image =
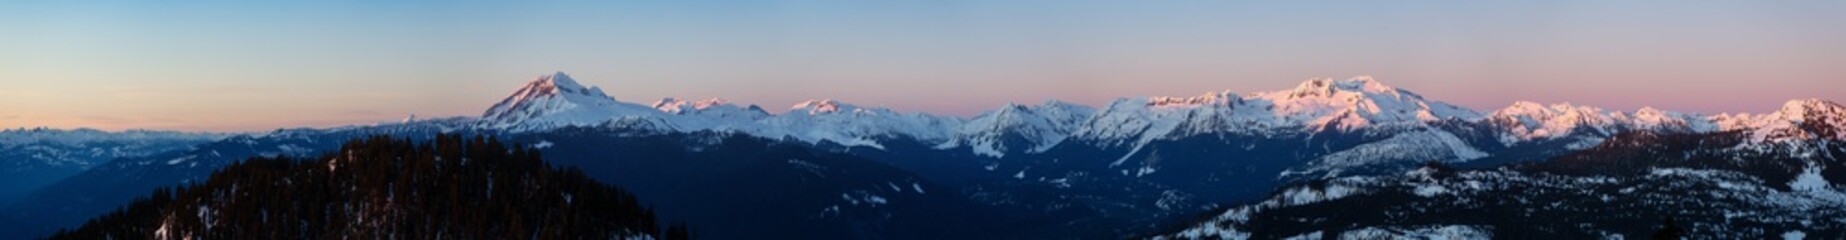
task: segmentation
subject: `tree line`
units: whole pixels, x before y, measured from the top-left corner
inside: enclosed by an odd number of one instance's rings
[[[337,151],[310,161],[283,157],[249,159],[216,171],[206,181],[158,190],[119,209],[92,220],[77,229],[59,231],[50,239],[548,239],[620,239],[624,238],[687,239],[691,235],[688,227],[679,223],[662,230],[652,210],[641,205],[634,196],[624,190],[598,183],[574,168],[559,169],[548,166],[534,148],[508,148],[495,138],[442,134],[424,144],[382,136],[350,141]]]

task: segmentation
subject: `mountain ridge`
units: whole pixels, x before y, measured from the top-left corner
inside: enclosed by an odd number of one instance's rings
[[[1819,99],[1793,99],[1777,112],[1760,114],[1740,113],[1706,114],[1673,112],[1647,107],[1634,111],[1615,111],[1563,102],[1549,105],[1519,100],[1506,107],[1484,112],[1425,98],[1411,91],[1387,85],[1371,76],[1359,76],[1346,79],[1311,78],[1291,89],[1243,94],[1223,90],[1189,97],[1150,96],[1120,98],[1100,108],[1054,100],[1035,106],[1009,104],[973,117],[956,117],[861,106],[830,99],[814,99],[795,104],[783,113],[773,113],[755,105],[741,106],[716,98],[692,102],[669,97],[650,105],[622,102],[601,92],[599,87],[584,87],[562,72],[537,77],[481,115],[482,127],[533,131],[568,126],[592,126],[614,122],[639,123],[666,131],[732,131],[772,138],[790,138],[812,143],[829,142],[846,146],[881,148],[880,140],[913,139],[946,148],[966,146],[979,155],[996,157],[1045,149],[1073,137],[1101,144],[1136,147],[1154,140],[1216,132],[1351,131],[1374,126],[1426,126],[1433,122],[1452,120],[1488,123],[1506,132],[1499,137],[1502,145],[1569,137],[1579,139],[1574,148],[1588,147],[1615,133],[1634,130],[1673,132],[1706,132],[1757,129],[1786,129],[1812,117],[1781,112],[1837,109],[1839,104]],[[1024,136],[1007,145],[995,140],[1004,135]],[[1053,107],[1062,114],[1019,114]],[[1761,134],[1764,139],[1795,133]],[[1846,137],[1846,133],[1826,132],[1836,139]],[[1814,114],[1846,114],[1836,110]],[[1826,122],[1838,126],[1846,123]]]
[[[1762,137],[1729,148],[1769,153],[1826,154],[1827,142],[1839,138],[1838,104],[1821,100],[1794,100],[1774,113],[1707,115],[1673,113],[1649,108],[1627,113],[1565,104],[1517,103],[1500,111],[1482,112],[1450,105],[1364,77],[1341,80],[1314,78],[1290,90],[1241,94],[1225,90],[1187,97],[1125,97],[1100,108],[1052,100],[1035,105],[1010,104],[974,117],[950,117],[852,104],[823,98],[775,110],[714,99],[692,101],[669,97],[647,104],[618,101],[561,73],[538,76],[478,117],[437,118],[328,129],[284,129],[265,134],[234,137],[193,150],[115,161],[32,196],[12,218],[52,227],[95,212],[89,209],[61,210],[55,206],[74,201],[121,202],[127,199],[106,192],[133,192],[197,180],[211,170],[251,156],[290,156],[319,153],[335,147],[325,145],[360,134],[398,134],[471,133],[507,136],[578,166],[607,168],[611,163],[680,164],[696,169],[707,164],[681,161],[652,161],[618,156],[672,145],[683,149],[658,154],[672,160],[695,155],[724,156],[751,154],[721,147],[727,142],[774,145],[856,158],[835,163],[878,163],[914,173],[914,180],[886,179],[883,175],[854,180],[892,192],[921,181],[931,195],[1024,213],[1053,215],[1028,221],[1008,234],[1065,234],[1069,236],[1128,236],[1158,229],[1178,218],[1249,200],[1281,184],[1403,172],[1427,162],[1483,167],[1543,161],[1612,141],[1618,135],[1635,132],[1704,133]],[[854,189],[816,189],[810,200],[865,202]],[[797,175],[806,174],[812,162],[769,157],[762,164]],[[728,175],[705,182],[733,189],[760,189],[736,184],[760,182],[758,178]],[[610,143],[648,142],[663,144],[611,152]],[[1846,167],[1825,167],[1816,173],[1829,183]],[[675,175],[643,178],[637,189],[653,188],[645,182],[680,178]],[[1077,233],[1059,230],[1071,223],[1096,230]],[[798,209],[823,212],[827,205],[813,205]],[[907,210],[941,211],[928,204]]]

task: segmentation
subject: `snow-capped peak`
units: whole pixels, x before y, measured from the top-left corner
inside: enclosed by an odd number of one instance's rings
[[[1802,128],[1824,137],[1831,137],[1837,140],[1846,140],[1846,108],[1837,103],[1818,99],[1802,99],[1789,102],[1776,114],[1786,116],[1791,120],[1799,122]]]
[[[1491,115],[1501,115],[1505,113],[1523,113],[1542,112],[1553,111],[1544,104],[1528,101],[1516,101],[1505,108],[1496,111]],[[1566,103],[1554,104],[1564,107],[1574,107]]]
[[[1710,120],[1708,116],[1696,114],[1684,113],[1662,110],[1651,107],[1644,107],[1631,114],[1631,124],[1640,129],[1665,130],[1675,130],[1675,128],[1684,128],[1679,130],[1686,130],[1694,132],[1708,132],[1717,130],[1716,125]]]
[[[568,125],[588,125],[597,124],[621,117],[658,115],[659,111],[643,106],[616,101],[596,87],[584,87],[562,71],[551,74],[539,76],[527,83],[512,94],[483,113],[481,120],[490,126],[505,127],[537,128]]]
[[[803,113],[811,115],[815,115],[832,113],[844,111],[853,112],[858,110],[857,106],[841,103],[831,99],[812,99],[795,104],[791,108],[791,113]]]
[[[958,132],[954,142],[941,147],[951,147],[958,143],[972,147],[977,154],[1001,158],[1005,153],[1022,151],[1031,152],[1042,151],[1061,142],[1077,129],[1081,123],[1091,118],[1095,110],[1087,106],[1052,100],[1036,106],[1029,106],[1009,103],[1003,108],[982,114],[964,123]]]
[[[717,106],[727,105],[729,103],[726,99],[714,98],[696,101],[687,101],[675,98],[668,97],[660,100],[653,104],[653,108],[657,109],[664,112],[678,114],[703,110]]]
[[[1606,117],[1612,112],[1594,107],[1577,105],[1569,103],[1559,103],[1547,105],[1526,101],[1518,101],[1513,104],[1490,114],[1491,118],[1513,118],[1524,125],[1531,126],[1542,125],[1549,121],[1557,121],[1563,124],[1598,123],[1607,121]]]
[[[1598,139],[1612,135],[1619,132],[1641,130],[1659,132],[1705,132],[1718,130],[1717,126],[1705,116],[1667,111],[1646,107],[1633,112],[1626,112],[1607,110],[1600,108],[1563,103],[1553,104],[1548,106],[1528,101],[1519,101],[1507,107],[1491,113],[1487,120],[1505,131],[1501,139],[1502,143],[1509,144],[1520,141],[1539,139],[1548,139],[1576,135]]]
[[[508,113],[516,108],[521,104],[530,103],[528,100],[564,95],[569,95],[593,97],[608,97],[598,89],[585,88],[561,71],[548,75],[541,75],[530,81],[502,101],[496,104],[483,114],[483,118],[491,118]]]
[[[901,114],[885,108],[863,108],[832,100],[823,99],[805,101],[791,107],[789,112],[764,119],[757,122],[761,128],[754,132],[758,135],[773,138],[791,137],[810,142],[816,142],[824,140],[847,146],[862,146],[882,148],[881,140],[907,138],[934,145],[947,142],[954,130],[960,127],[962,119],[918,113]]]
[[[1472,110],[1436,101],[1426,100],[1421,95],[1386,85],[1366,75],[1342,80],[1323,78],[1311,79],[1298,85],[1295,89],[1289,91],[1256,93],[1243,98],[1252,107],[1271,109],[1274,116],[1284,121],[1314,128],[1333,127],[1340,129],[1349,129],[1383,123],[1406,123],[1436,121],[1448,119],[1470,120],[1479,118],[1480,114]]]
[[[1358,76],[1343,80],[1337,80],[1330,78],[1318,78],[1310,79],[1299,84],[1294,89],[1290,91],[1290,96],[1298,98],[1313,97],[1322,97],[1331,96],[1338,92],[1353,92],[1383,94],[1397,91],[1396,88],[1382,84],[1370,76]]]
[[[1509,106],[1491,113],[1488,120],[1506,130],[1510,136],[1502,136],[1502,142],[1509,144],[1516,141],[1559,137],[1568,135],[1580,129],[1586,129],[1602,135],[1611,133],[1616,129],[1609,129],[1618,124],[1611,112],[1596,107],[1580,106],[1567,103],[1560,103],[1547,106],[1542,104],[1526,101],[1518,101]]]
[[[1383,84],[1371,77],[1361,76],[1343,80],[1324,78],[1309,79],[1291,90],[1238,94],[1228,91],[1212,92],[1190,97],[1122,98],[1105,106],[1074,135],[1103,144],[1129,144],[1140,145],[1158,138],[1226,131],[1266,131],[1271,129],[1316,131],[1325,129],[1350,130],[1377,124],[1415,124],[1452,119],[1471,120],[1480,118],[1480,114],[1468,109],[1436,101],[1425,100],[1422,96]]]
[[[529,82],[526,87],[521,88],[530,90],[535,94],[575,94],[593,96],[607,96],[598,88],[586,87],[580,84],[564,72],[559,71],[549,75],[542,75]]]
[[[1842,113],[1846,113],[1839,104],[1819,99],[1811,98],[1807,99],[1799,99],[1787,101],[1775,114],[1784,116],[1790,120],[1801,121],[1811,118],[1824,118],[1838,116]]]
[[[1221,92],[1210,92],[1196,96],[1190,97],[1170,97],[1162,96],[1150,97],[1147,101],[1146,105],[1152,107],[1172,107],[1195,106],[1207,106],[1211,105],[1222,106],[1232,106],[1241,102],[1241,96],[1230,91],[1223,91]]]
[[[1786,102],[1781,109],[1774,113],[1757,115],[1741,114],[1730,114],[1720,115],[1712,118],[1725,130],[1751,130],[1756,141],[1787,139],[1799,139],[1830,138],[1836,140],[1846,140],[1846,108],[1836,103],[1818,99],[1798,99]]]

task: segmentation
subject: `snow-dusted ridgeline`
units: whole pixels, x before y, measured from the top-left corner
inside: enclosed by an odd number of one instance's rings
[[[1325,78],[1310,79],[1289,90],[1240,94],[1227,91],[1188,97],[1147,97],[1118,99],[1099,109],[1054,100],[1035,106],[1013,104],[970,118],[899,112],[890,109],[859,106],[832,100],[810,100],[792,106],[786,112],[772,113],[757,105],[739,106],[720,99],[691,101],[669,98],[647,105],[617,101],[596,87],[587,87],[561,72],[537,77],[488,110],[479,119],[481,127],[523,131],[542,130],[561,127],[616,125],[670,132],[706,130],[743,133],[776,139],[794,139],[812,143],[826,141],[842,145],[881,148],[883,140],[908,139],[943,148],[967,147],[977,155],[1001,158],[1009,153],[1032,153],[1078,138],[1092,144],[1137,149],[1151,141],[1212,133],[1262,134],[1280,132],[1356,131],[1379,126],[1405,128],[1429,135],[1414,141],[1442,143],[1456,159],[1478,158],[1472,147],[1449,139],[1453,134],[1427,127],[1434,121],[1459,121],[1481,123],[1495,127],[1504,146],[1530,141],[1574,138],[1582,143],[1571,146],[1588,147],[1615,133],[1629,131],[1689,132],[1753,131],[1758,143],[1787,138],[1846,138],[1846,133],[1801,134],[1798,125],[1815,120],[1836,126],[1846,125],[1837,115],[1843,112],[1837,103],[1811,99],[1790,101],[1778,112],[1763,114],[1729,114],[1709,115],[1673,112],[1650,108],[1627,112],[1567,104],[1546,105],[1523,101],[1486,113],[1428,99],[1415,93],[1383,84],[1368,75],[1341,80]]]

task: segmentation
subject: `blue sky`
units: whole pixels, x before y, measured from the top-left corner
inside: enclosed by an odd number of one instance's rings
[[[901,110],[967,116],[1011,102],[1035,103],[1054,98],[1095,105],[1123,96],[1188,95],[1224,90],[1248,92],[1286,89],[1306,78],[1368,75],[1433,98],[1488,111],[1517,101],[1569,102],[1626,110],[1647,106],[1691,112],[1767,112],[1792,98],[1846,99],[1846,14],[1846,3],[1831,1],[1744,2],[1736,1],[1565,1],[1507,3],[1336,1],[1251,3],[1220,1],[872,1],[450,2],[446,1],[253,3],[223,1],[162,3],[53,1],[5,3],[0,9],[0,128],[33,126],[207,130],[263,130],[281,127],[359,124],[419,116],[475,115],[535,75],[565,70],[586,84],[598,85],[622,101],[649,103],[662,97],[719,98],[776,109],[809,98],[828,98]]]

